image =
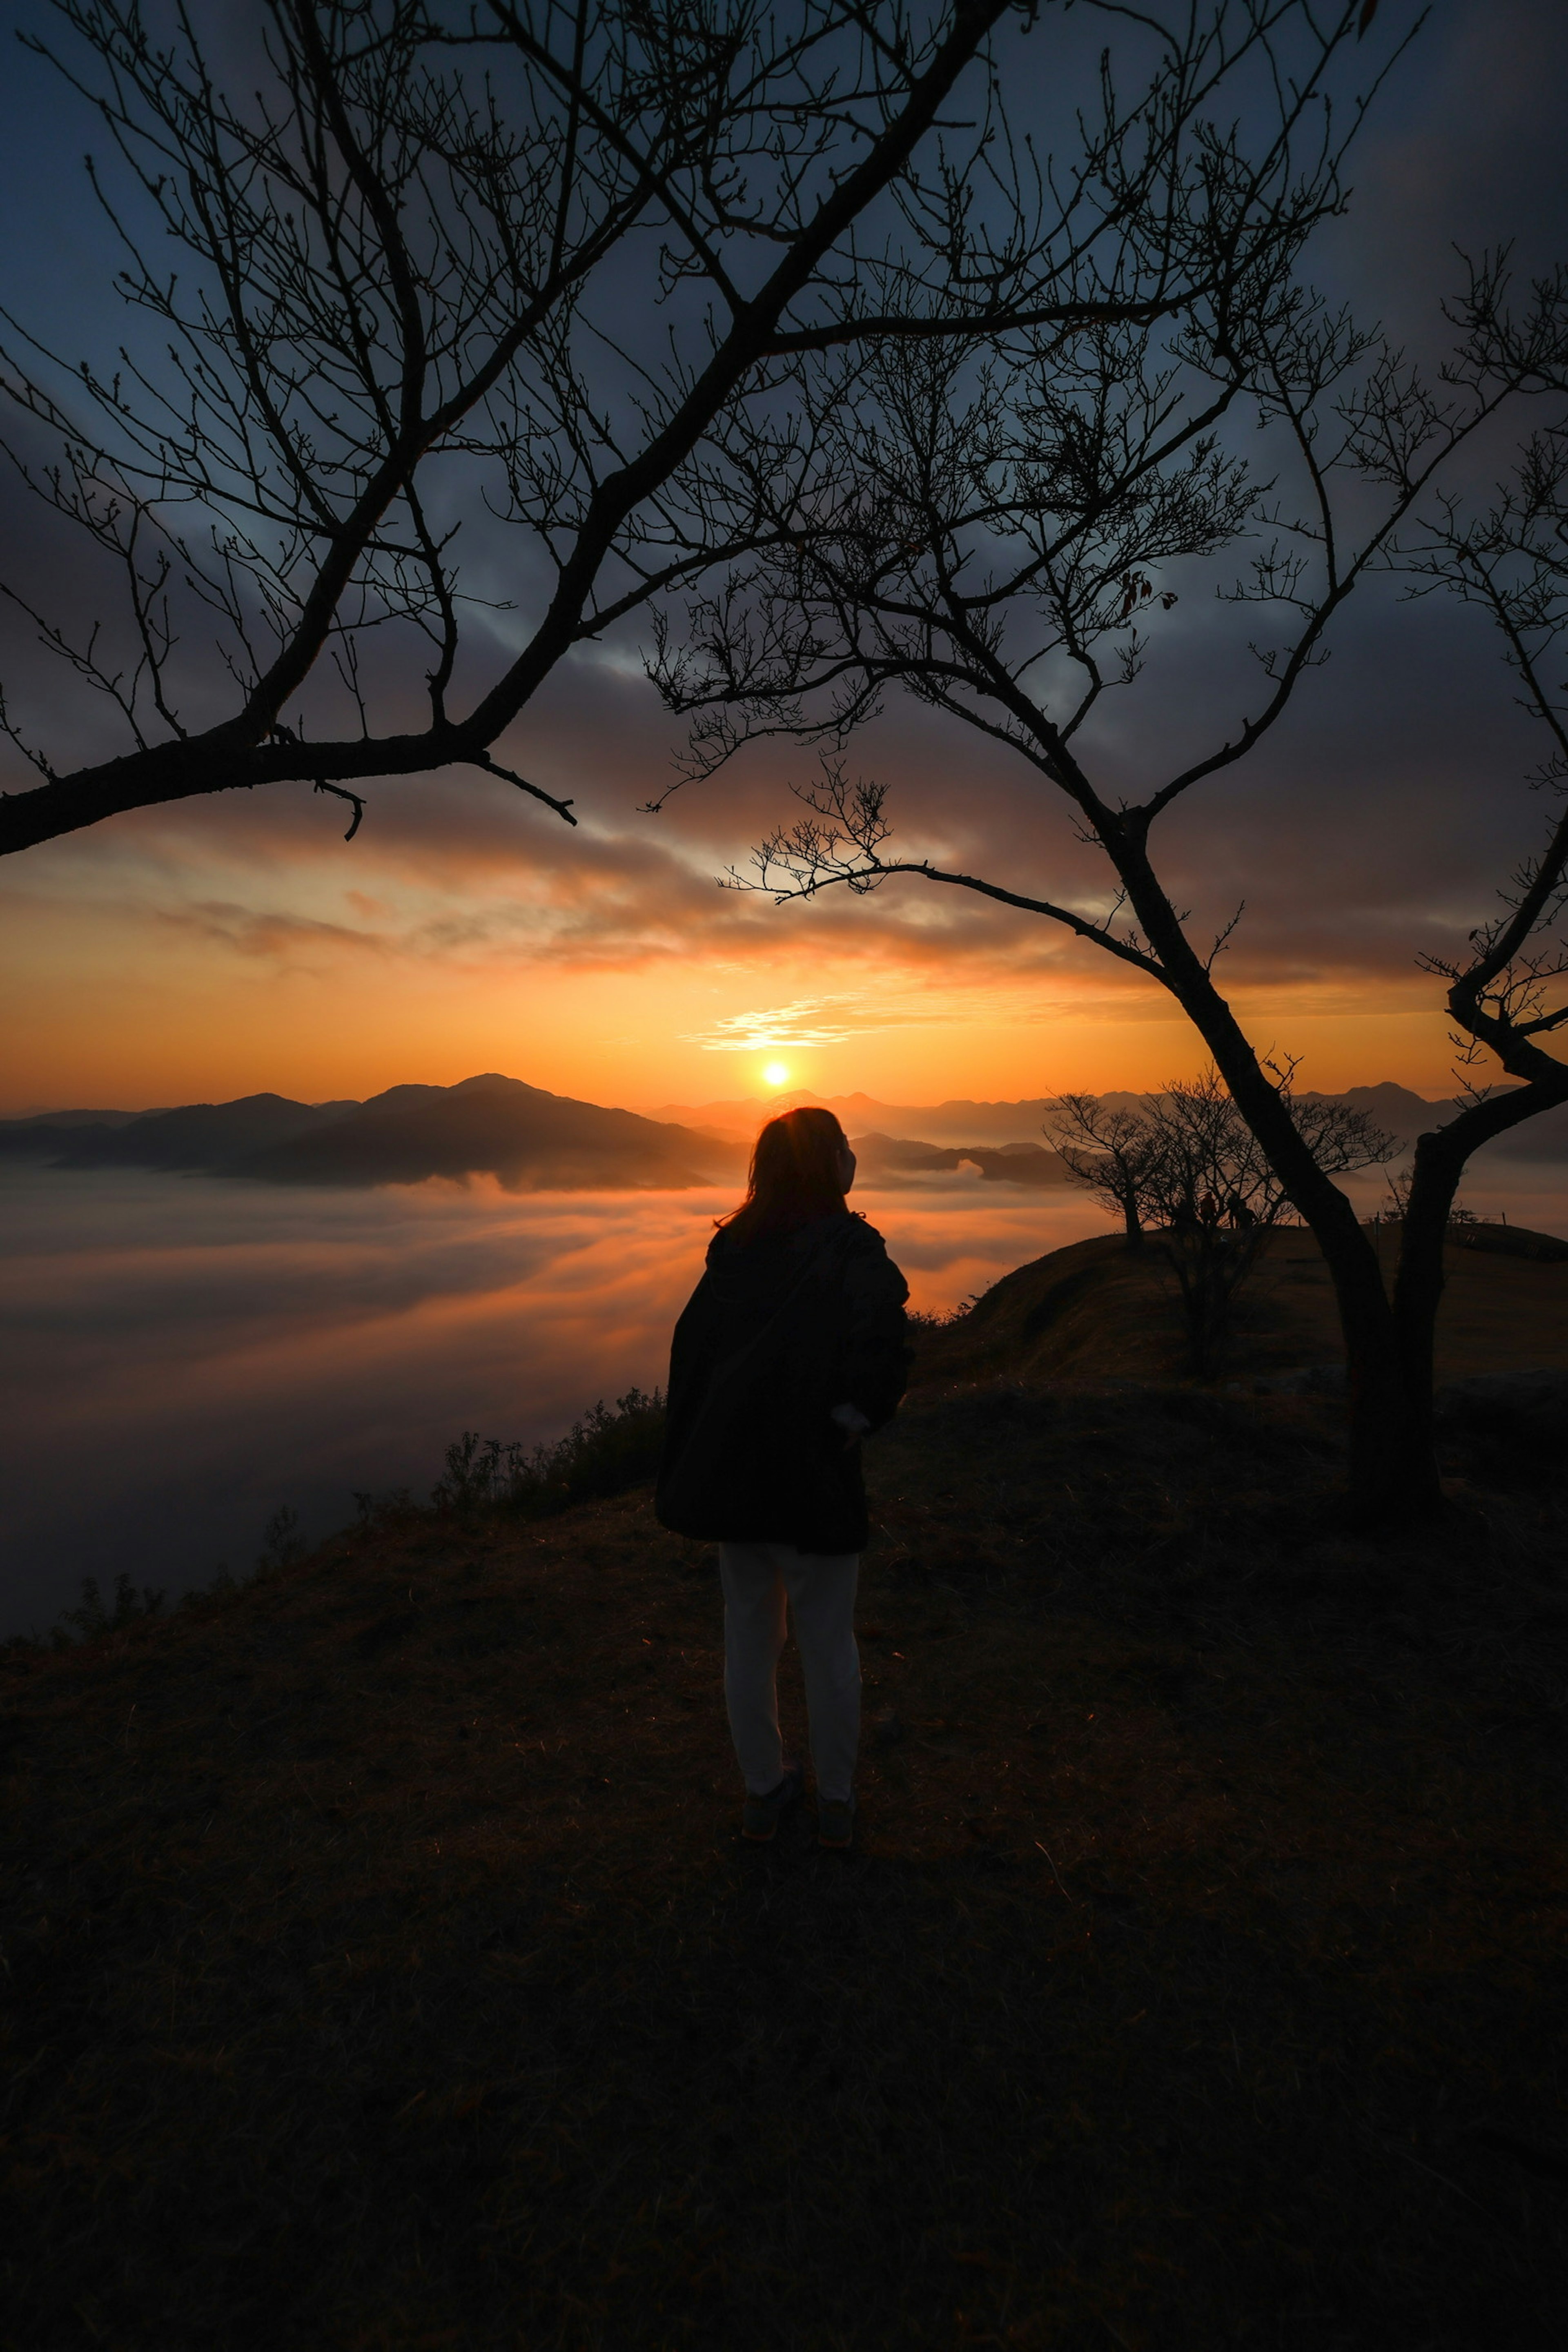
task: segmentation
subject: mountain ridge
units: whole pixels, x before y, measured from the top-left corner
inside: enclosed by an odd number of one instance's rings
[[[795,1106],[831,1109],[848,1129],[854,1122],[894,1140],[913,1139],[911,1129],[941,1149],[977,1142],[992,1150],[1014,1141],[1038,1141],[1054,1097],[1025,1097],[1012,1102],[949,1097],[937,1104],[892,1104],[860,1093],[831,1097],[801,1089],[762,1103],[738,1098],[693,1105],[662,1104],[648,1115],[700,1130],[751,1138],[764,1117]],[[1303,1090],[1299,1099],[1344,1101],[1394,1134],[1404,1150],[1428,1127],[1442,1124],[1460,1107],[1452,1097],[1426,1097],[1394,1081],[1386,1080],[1338,1090]],[[1484,1148],[1497,1157],[1553,1160],[1568,1159],[1568,1108],[1541,1115]],[[1152,1097],[1149,1093],[1106,1088],[1096,1098],[1112,1108],[1135,1109]]]
[[[406,1081],[370,1097],[309,1104],[270,1092],[142,1112],[65,1110],[0,1122],[0,1159],[42,1159],[59,1170],[142,1168],[290,1183],[365,1187],[491,1173],[508,1191],[687,1189],[737,1180],[759,1125],[783,1109],[805,1105],[829,1108],[844,1122],[868,1176],[896,1184],[973,1162],[985,1181],[1034,1185],[1068,1181],[1062,1161],[1040,1140],[1052,1097],[992,1101],[952,1097],[934,1105],[890,1105],[863,1093],[825,1098],[803,1090],[761,1102],[747,1098],[637,1112],[565,1097],[492,1071],[445,1087]],[[1303,1100],[1338,1099],[1366,1112],[1407,1150],[1416,1135],[1458,1108],[1385,1080]],[[1498,1158],[1552,1162],[1568,1160],[1568,1106],[1487,1147]],[[1098,1098],[1113,1108],[1136,1108],[1147,1096],[1110,1089]]]
[[[737,1156],[734,1146],[625,1110],[604,1108],[489,1072],[446,1087],[405,1083],[365,1100],[309,1105],[270,1093],[152,1113],[122,1122],[74,1123],[69,1118],[0,1123],[0,1155],[47,1159],[56,1169],[153,1168],[170,1172],[207,1173],[271,1182],[358,1187],[490,1173],[509,1191],[693,1189],[733,1175]]]

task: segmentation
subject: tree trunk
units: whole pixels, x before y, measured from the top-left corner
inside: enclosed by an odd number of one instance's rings
[[[1432,1443],[1436,1319],[1444,1286],[1443,1251],[1454,1200],[1469,1157],[1482,1144],[1568,1097],[1568,1074],[1551,1065],[1542,1077],[1470,1105],[1445,1127],[1424,1133],[1416,1140],[1394,1291],[1394,1314],[1403,1381],[1429,1446]]]
[[[1417,1138],[1414,1171],[1404,1215],[1394,1291],[1394,1310],[1403,1375],[1415,1409],[1423,1418],[1430,1440],[1432,1435],[1436,1319],[1444,1286],[1444,1249],[1450,1213],[1465,1156],[1443,1146],[1438,1131]]]
[[[1440,1507],[1441,1492],[1433,1442],[1429,1367],[1425,1394],[1409,1381],[1396,1324],[1375,1251],[1342,1193],[1324,1178],[1322,1181],[1343,1203],[1352,1226],[1349,1235],[1337,1216],[1321,1223],[1304,1210],[1333,1278],[1346,1349],[1350,1497],[1352,1515],[1361,1524],[1394,1528],[1428,1518]]]
[[[1227,1087],[1291,1199],[1318,1240],[1333,1282],[1346,1349],[1349,1510],[1362,1526],[1384,1528],[1418,1522],[1437,1511],[1441,1497],[1431,1433],[1430,1401],[1418,1409],[1406,1384],[1393,1306],[1385,1289],[1376,1251],[1346,1195],[1317,1164],[1278,1087],[1268,1076],[1203,961],[1197,956],[1147,863],[1142,848],[1121,837],[1112,853],[1169,988],[1205,1041]]]

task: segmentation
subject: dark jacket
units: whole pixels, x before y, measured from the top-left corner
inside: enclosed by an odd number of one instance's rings
[[[877,1428],[891,1418],[904,1390],[909,1360],[904,1311],[909,1288],[876,1230],[846,1210],[813,1220],[791,1232],[741,1244],[721,1230],[709,1248],[707,1270],[677,1324],[672,1344],[667,1432],[656,1498],[658,1517],[676,1532],[710,1541],[784,1541],[811,1553],[844,1554],[862,1549],[868,1532],[859,1447],[829,1417],[833,1406],[849,1402]]]

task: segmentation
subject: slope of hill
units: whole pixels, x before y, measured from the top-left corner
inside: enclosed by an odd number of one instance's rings
[[[1185,1346],[1175,1284],[1154,1245],[1131,1255],[1120,1234],[1080,1241],[1015,1270],[989,1289],[964,1317],[920,1337],[921,1379],[1176,1380],[1186,1377]],[[1516,1228],[1479,1228],[1472,1246],[1456,1240],[1446,1252],[1446,1285],[1436,1333],[1438,1381],[1527,1368],[1568,1367],[1568,1243]],[[1257,1269],[1238,1297],[1227,1373],[1241,1381],[1290,1369],[1342,1363],[1342,1345],[1331,1285],[1316,1240],[1306,1228],[1282,1227],[1267,1236]],[[1394,1234],[1382,1236],[1392,1274]],[[1507,1235],[1509,1255],[1484,1246]]]
[[[1568,2228],[1556,2049],[1568,1948],[1561,1496],[1471,1493],[1438,1540],[1372,1545],[1335,1525],[1335,1433],[1323,1407],[1138,1389],[1031,1394],[996,1383],[918,1396],[870,1453],[875,1526],[859,1614],[868,1718],[858,1851],[820,1855],[802,1811],[769,1849],[742,1846],[722,1714],[720,1602],[710,1559],[660,1529],[637,1494],[533,1527],[395,1511],[266,1581],[63,1654],[3,1653],[6,2150],[0,2276],[16,2346],[253,2352],[278,2346],[669,2352],[676,2347],[1139,2347],[1192,2352],[1240,2342],[1463,2352],[1494,2340],[1504,2278],[1510,2342],[1556,2342]],[[782,1697],[789,1738],[804,1730],[793,1652]]]
[[[1562,1105],[1522,1124],[1485,1149],[1502,1157],[1521,1160],[1554,1162],[1568,1159],[1568,1105]]]
[[[19,1135],[30,1130],[71,1129],[88,1126],[117,1127],[126,1125],[136,1119],[160,1115],[163,1107],[153,1107],[138,1111],[103,1108],[64,1109],[37,1112],[0,1121],[0,1139]]]

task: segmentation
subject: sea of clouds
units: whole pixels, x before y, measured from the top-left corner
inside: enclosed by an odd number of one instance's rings
[[[0,1489],[6,1497],[0,1633],[47,1628],[90,1574],[107,1588],[120,1572],[177,1595],[225,1567],[248,1570],[271,1513],[287,1504],[313,1539],[353,1519],[353,1493],[407,1486],[422,1498],[439,1473],[445,1446],[464,1429],[526,1443],[557,1436],[591,1403],[663,1379],[670,1326],[698,1276],[713,1218],[733,1204],[729,1192],[509,1195],[489,1180],[349,1192],[279,1188],[219,1179],[26,1168],[0,1171]],[[988,1184],[970,1171],[855,1195],[909,1276],[914,1306],[943,1312],[1016,1265],[1109,1224],[1083,1195]],[[1505,1171],[1466,1190],[1478,1211],[1568,1233],[1568,1171]]]
[[[313,1538],[353,1518],[352,1492],[409,1486],[423,1496],[439,1472],[445,1445],[467,1427],[506,1440],[555,1437],[591,1402],[663,1380],[671,1324],[699,1276],[713,1218],[734,1204],[729,1192],[509,1195],[489,1180],[349,1192],[279,1188],[217,1179],[29,1168],[0,1173],[0,1407],[7,1525],[0,1634],[51,1622],[88,1574],[110,1582],[120,1571],[174,1592],[253,1563],[267,1518],[286,1503]],[[1104,1224],[1091,1204],[1074,1195],[1005,1192],[967,1171],[941,1183],[857,1197],[906,1269],[917,1306],[944,1310],[1015,1265]]]

